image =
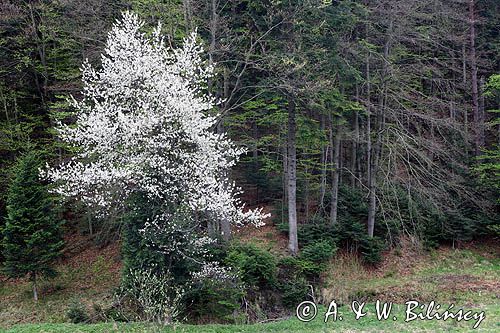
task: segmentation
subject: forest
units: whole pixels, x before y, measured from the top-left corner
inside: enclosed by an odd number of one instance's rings
[[[497,331],[500,321],[500,0],[1,0],[0,9],[0,332],[213,332],[448,331]],[[432,309],[435,303],[445,311],[469,310],[471,317],[456,314],[445,320]],[[391,319],[380,320],[380,301],[392,305]],[[429,318],[420,321],[409,309],[420,303]],[[367,316],[355,316],[365,308]]]

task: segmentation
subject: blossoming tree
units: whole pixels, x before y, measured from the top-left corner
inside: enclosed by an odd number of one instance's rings
[[[206,66],[201,56],[202,48],[196,41],[196,32],[185,39],[183,47],[176,49],[166,47],[158,26],[150,36],[141,31],[143,24],[136,14],[126,12],[109,33],[106,47],[102,56],[102,66],[98,69],[85,62],[82,67],[83,77],[83,98],[79,101],[72,99],[72,104],[76,110],[76,125],[58,124],[59,137],[78,152],[67,162],[45,171],[45,176],[56,184],[55,192],[67,197],[75,197],[92,206],[103,216],[112,206],[122,204],[132,193],[141,192],[152,200],[189,207],[192,211],[205,213],[213,218],[238,223],[247,221],[260,225],[264,216],[260,210],[245,210],[243,204],[237,197],[240,190],[225,177],[227,170],[234,166],[244,149],[236,147],[226,135],[214,133],[213,128],[218,116],[214,112],[218,102],[205,90],[207,80],[212,74],[213,68]]]

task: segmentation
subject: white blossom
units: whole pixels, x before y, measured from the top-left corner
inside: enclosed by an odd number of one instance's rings
[[[217,261],[208,262],[204,263],[200,271],[192,273],[192,277],[194,281],[198,281],[208,279],[221,282],[226,281],[233,281],[237,277],[235,273],[233,273],[231,269],[221,266]]]
[[[228,219],[234,223],[248,221],[260,225],[264,216],[260,209],[246,211],[237,196],[241,190],[225,178],[226,171],[235,165],[244,149],[236,147],[225,134],[216,134],[213,130],[218,118],[214,113],[218,102],[203,89],[213,72],[213,68],[204,64],[202,57],[202,47],[196,42],[197,36],[195,32],[185,39],[182,48],[174,49],[166,47],[158,26],[150,37],[142,31],[143,22],[133,13],[125,12],[109,33],[106,46],[101,60],[102,66],[97,69],[87,62],[82,65],[83,89],[83,98],[79,101],[72,99],[72,104],[76,111],[76,125],[58,124],[58,132],[61,139],[78,151],[72,159],[56,167],[47,169],[42,175],[57,184],[54,191],[64,196],[76,197],[104,212],[112,206],[124,201],[132,192],[144,192],[153,200],[182,204],[196,211],[202,211],[221,219]]]

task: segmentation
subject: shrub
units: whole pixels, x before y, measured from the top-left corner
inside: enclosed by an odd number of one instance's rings
[[[315,280],[319,275],[327,267],[322,263],[316,263],[312,261],[303,259],[299,256],[300,257],[288,257],[282,260],[280,264],[280,275],[281,279],[293,279],[290,277],[294,277],[296,279],[305,278],[309,280]]]
[[[374,265],[379,263],[382,258],[381,254],[385,247],[384,243],[381,239],[377,237],[370,238],[366,238],[360,243],[360,247],[362,258],[365,263]]]
[[[271,288],[276,284],[277,266],[274,257],[268,252],[259,248],[252,244],[236,244],[231,247],[225,260],[227,265],[236,269],[243,282],[250,286],[254,286],[260,288]]]
[[[300,256],[302,259],[311,261],[317,263],[323,263],[328,261],[335,253],[337,249],[333,243],[329,241],[323,240],[306,246],[301,250]]]
[[[185,306],[182,314],[188,318],[193,319],[195,318],[200,321],[212,321],[233,322],[235,317],[231,317],[240,306],[240,301],[244,294],[243,285],[238,277],[228,269],[220,266],[215,262],[205,264],[201,271],[193,274],[193,282],[185,294],[182,301]]]
[[[240,308],[240,303],[241,299],[244,295],[243,289],[232,284],[227,284],[220,281],[213,281],[205,280],[194,284],[190,290],[186,294],[184,299],[185,309],[183,314],[191,320],[195,319],[202,321],[232,322],[231,316],[236,310]]]
[[[365,194],[362,190],[358,188],[354,188],[344,184],[339,186],[339,192],[338,199],[339,197],[338,210],[339,214],[344,217],[349,216],[356,220],[361,221],[365,220],[368,214],[368,207],[365,198]]]
[[[298,226],[298,238],[300,243],[303,247],[311,244],[315,244],[319,241],[325,241],[334,244],[338,241],[338,237],[333,226],[327,221],[322,221],[321,223],[307,224],[302,224]]]
[[[332,243],[336,243],[338,239],[337,233],[335,227],[330,223],[324,219],[319,218],[315,218],[315,222],[306,224],[299,224],[297,228],[297,234],[300,246],[306,246],[310,244],[315,243],[319,241],[328,241]],[[288,234],[288,223],[279,223],[277,227],[279,231],[285,234]]]
[[[130,272],[129,277],[129,283],[122,293],[123,297],[129,301],[125,304],[127,308],[124,312],[128,311],[131,308],[135,308],[136,320],[142,320],[160,323],[160,324],[169,323],[176,319],[179,314],[181,301],[184,292],[180,286],[174,284],[174,280],[169,272],[159,274],[149,270],[135,270]]]
[[[286,280],[279,284],[278,288],[282,295],[282,301],[284,306],[288,308],[293,308],[295,307],[307,298],[308,290],[308,283],[304,278],[300,278],[295,280]]]
[[[290,257],[283,257],[279,262],[279,282],[277,288],[280,291],[283,305],[288,308],[296,306],[307,298],[308,286],[307,276],[314,275],[317,269],[317,265],[311,261],[301,259],[300,257]]]
[[[82,303],[77,301],[73,301],[69,306],[66,314],[68,318],[71,322],[75,324],[80,323],[84,323],[89,322],[90,319],[88,314],[85,308]]]

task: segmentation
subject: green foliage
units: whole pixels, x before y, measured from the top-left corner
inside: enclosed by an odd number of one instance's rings
[[[488,225],[487,228],[488,230],[498,237],[500,236],[500,224],[491,224],[493,225]]]
[[[318,242],[326,242],[331,244],[335,244],[339,238],[335,232],[335,228],[328,221],[322,220],[316,223],[306,224],[302,224],[298,226],[298,238],[301,245],[305,247],[316,244]]]
[[[484,149],[482,155],[477,158],[479,162],[475,169],[476,173],[479,175],[481,183],[487,187],[490,192],[491,190],[496,198],[497,203],[500,203],[500,145],[497,143],[493,143],[490,149]],[[496,102],[500,101],[500,74],[494,74],[489,79],[486,85],[486,96],[492,99],[496,99]],[[493,120],[489,123],[493,127],[500,126],[500,110],[496,109],[488,111],[494,114]]]
[[[123,269],[122,276],[124,285],[129,284],[129,273],[136,270],[148,269],[152,269],[156,267],[162,267],[166,265],[166,258],[149,248],[146,241],[139,231],[144,228],[145,223],[152,215],[154,211],[146,198],[142,196],[135,196],[129,200],[129,211],[124,215],[123,220],[122,252],[123,256]]]
[[[485,95],[489,97],[491,97],[500,94],[500,74],[494,74],[489,77],[487,84],[486,82],[486,88]]]
[[[278,264],[279,268],[279,276],[277,288],[281,292],[282,302],[285,307],[293,308],[306,299],[309,289],[309,279],[312,273],[313,275],[318,265],[310,261],[304,260],[298,257],[293,257],[289,256],[281,259]]]
[[[227,265],[236,269],[243,282],[247,284],[249,287],[266,288],[272,288],[276,282],[277,269],[276,262],[272,254],[260,248],[253,244],[233,244],[228,251],[225,261]]]
[[[46,185],[40,181],[38,171],[43,164],[39,156],[40,152],[30,152],[20,158],[14,169],[16,175],[9,189],[7,201],[7,217],[5,226],[3,230],[3,253],[5,260],[3,272],[11,277],[23,277],[29,274],[33,279],[37,275],[53,276],[55,272],[53,268],[53,261],[59,257],[63,244],[60,227],[62,222],[58,218],[54,206],[53,198],[49,195]]]
[[[233,322],[234,318],[231,315],[240,308],[241,299],[245,294],[241,284],[238,280],[232,281],[225,280],[221,281],[217,279],[204,279],[200,281],[194,281],[193,285],[186,291],[182,301],[184,308],[181,314],[191,320],[211,321],[220,322]]]
[[[279,283],[278,288],[281,294],[282,300],[283,305],[288,308],[293,309],[299,304],[306,299],[309,291],[309,286],[305,278],[299,278],[294,280],[287,279]]]
[[[160,205],[150,201],[145,195],[138,194],[131,197],[128,201],[128,210],[124,215],[122,219],[123,225],[122,250],[123,258],[123,270],[122,275],[124,287],[128,284],[130,271],[151,271],[157,274],[161,274],[167,271],[172,275],[177,283],[181,284],[189,279],[189,272],[193,267],[193,262],[183,256],[179,253],[164,253],[148,240],[140,231],[144,228],[147,221],[157,215],[161,209],[169,209]],[[175,223],[182,225],[184,216],[180,215],[174,215]],[[178,239],[175,241],[182,242],[184,237],[179,229]],[[170,207],[173,212],[175,207]]]
[[[146,20],[147,27],[151,30],[157,26],[158,22],[162,22],[162,32],[169,35],[175,43],[182,41],[182,38],[186,37],[186,32],[189,29],[187,24],[184,19],[183,7],[181,1],[168,1],[146,0],[132,0],[128,2],[131,6],[133,10]]]
[[[339,186],[339,196],[338,211],[341,216],[347,217],[349,216],[359,221],[362,221],[366,219],[368,214],[368,207],[367,202],[365,198],[366,193],[358,188],[354,188],[343,184]]]
[[[85,323],[89,322],[90,319],[88,314],[84,306],[81,302],[77,301],[73,301],[69,306],[66,315],[70,321],[70,322],[75,324],[80,323]]]
[[[337,250],[335,244],[329,241],[321,240],[303,247],[300,252],[298,257],[290,263],[300,274],[309,279],[316,280],[319,276],[327,267],[328,261],[333,257]]]
[[[256,160],[252,159],[241,163],[243,169],[243,173],[245,177],[245,181],[254,186],[255,190],[247,192],[255,192],[255,203],[267,202],[281,197],[282,191],[281,177],[275,171],[281,169],[281,165],[276,163],[274,160],[270,160],[265,155],[261,155]]]
[[[290,279],[299,279],[301,278],[309,280],[317,280],[319,274],[323,271],[325,267],[314,262],[306,259],[304,259],[299,256],[297,257],[286,257],[279,261],[280,273],[280,277],[283,277],[285,282]]]
[[[375,265],[381,262],[382,258],[381,253],[385,249],[385,245],[383,241],[378,237],[374,236],[373,238],[364,238],[360,244],[360,251],[364,262],[371,265]]]
[[[178,317],[181,310],[181,306],[180,302],[184,294],[183,290],[176,282],[168,271],[165,273],[159,273],[152,270],[143,269],[132,271],[128,274],[128,284],[122,287],[120,294],[123,298],[129,301],[121,304],[126,313],[128,311],[134,313],[132,320],[136,320],[161,323],[170,323]],[[130,311],[130,309],[135,309],[135,311]]]
[[[282,298],[282,302],[285,307],[292,308],[301,302],[307,299],[308,294],[310,290],[310,285],[317,283],[319,276],[327,267],[327,263],[334,255],[336,251],[335,245],[330,240],[319,240],[316,242],[312,242],[302,248],[298,256],[294,257],[284,257],[279,262],[279,281],[277,287],[281,294]]]
[[[308,245],[303,247],[300,253],[300,257],[305,260],[311,261],[319,264],[328,262],[335,253],[337,249],[336,248],[335,244],[329,241],[323,240]]]

